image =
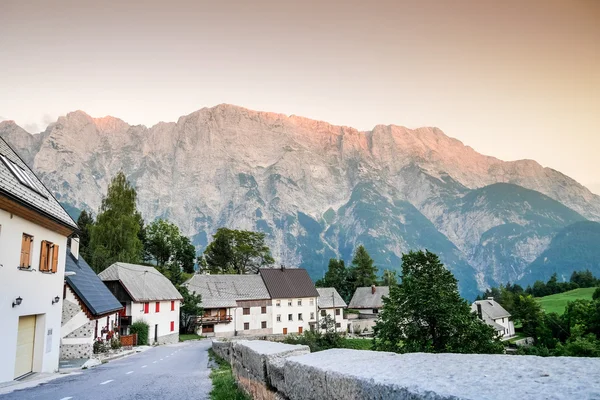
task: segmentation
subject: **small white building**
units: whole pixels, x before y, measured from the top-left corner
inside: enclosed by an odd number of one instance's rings
[[[163,275],[153,267],[117,262],[101,272],[99,276],[112,293],[124,307],[120,320],[120,334],[128,334],[130,325],[138,321],[145,321],[149,326],[149,343],[177,343],[179,339],[180,306],[183,298],[172,283]]]
[[[4,140],[0,138],[0,321],[0,382],[9,381],[36,372],[52,373],[58,371],[62,304],[67,238],[77,229],[77,225],[48,190]]]
[[[93,354],[93,346],[95,341],[104,341],[118,335],[119,313],[123,308],[121,304],[86,262],[79,254],[79,243],[77,239],[73,238],[67,251],[65,268],[66,273],[63,297],[60,358],[65,359],[90,358]]]
[[[474,302],[471,307],[472,312],[475,312],[480,319],[495,329],[499,337],[503,339],[509,338],[515,335],[514,323],[510,319],[512,315],[497,302],[491,296],[485,300],[479,300]]]
[[[249,335],[263,335],[272,334],[273,323],[271,299],[261,276],[256,274],[241,275],[225,274],[216,275],[196,274],[183,285],[191,292],[201,295],[204,313],[199,319],[199,327],[196,333],[211,337],[227,337]]]
[[[378,314],[383,307],[383,297],[389,296],[389,286],[376,286],[374,285],[370,287],[358,287],[355,291],[348,307],[350,309],[358,310],[360,318],[352,320],[349,332],[360,335],[368,335],[372,334]]]
[[[319,295],[318,301],[319,315],[319,320],[321,320],[327,316],[329,316],[335,323],[335,332],[347,332],[348,328],[348,321],[344,316],[344,311],[347,307],[346,303],[341,297],[335,288],[317,288]],[[321,323],[320,325],[321,330],[325,329]]]
[[[317,300],[319,294],[305,269],[279,267],[281,268],[260,268],[259,273],[263,280],[271,298],[273,325],[273,334],[287,334],[292,333],[301,334],[306,330],[317,329],[318,307]]]

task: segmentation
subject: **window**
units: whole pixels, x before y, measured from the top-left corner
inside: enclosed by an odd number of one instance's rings
[[[250,315],[250,308],[243,308],[243,315]]]
[[[340,315],[340,309],[338,309],[334,310],[337,311],[335,313],[336,315]]]
[[[27,269],[31,268],[31,256],[32,252],[33,236],[24,233],[22,237],[22,244],[20,261],[19,268]]]
[[[283,334],[286,335],[287,333],[287,328],[283,328]]]
[[[160,302],[156,302],[155,305],[155,312],[158,313],[160,312]]]
[[[175,311],[175,301],[171,301],[171,311]]]
[[[5,165],[8,167],[13,174],[19,181],[23,185],[33,190],[45,198],[48,198],[37,185],[34,181],[25,170],[13,162],[3,155],[0,155],[0,157]]]
[[[337,322],[339,323],[336,323],[336,328],[340,328],[341,327],[341,323]]]
[[[310,306],[314,306],[314,300],[312,297],[309,301]]]
[[[173,332],[175,330],[174,325],[174,321],[171,321],[170,324],[170,331]]]
[[[504,318],[502,318],[502,323],[504,323]]]
[[[299,313],[298,315],[298,319],[299,321],[303,321],[303,318],[302,313]]]
[[[244,330],[249,330],[249,324],[250,323],[246,322],[244,324]]]
[[[326,316],[326,310],[321,310],[321,316],[324,317]]]
[[[297,303],[299,305],[297,306],[302,306],[302,301],[300,298]]]
[[[147,303],[144,303],[144,313],[147,314],[149,313],[149,302],[145,302]]]
[[[293,314],[288,314],[288,321],[293,321]]]
[[[282,301],[278,300],[276,302],[276,307],[280,307],[281,306],[281,302]]]
[[[312,321],[315,317],[315,316],[314,312],[311,312],[310,314],[310,318]]]
[[[373,309],[373,314],[378,314],[378,309]]]
[[[290,308],[293,304],[293,301],[292,300],[288,300],[288,305]]]
[[[41,245],[40,260],[39,270],[42,272],[50,272],[54,273],[57,272],[58,261],[59,253],[59,246],[47,241],[42,241]]]
[[[276,317],[276,321],[279,322],[281,322],[281,316],[279,313]]]
[[[261,323],[261,327],[262,329],[266,329],[267,327],[267,323],[266,321],[262,321]]]

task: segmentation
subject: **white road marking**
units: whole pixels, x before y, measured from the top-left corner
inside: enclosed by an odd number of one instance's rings
[[[140,368],[146,368],[147,366],[148,365],[144,365]]]
[[[59,400],[69,400],[73,398],[71,397],[65,397],[63,398]]]
[[[157,363],[157,361],[153,361],[153,363]]]
[[[163,361],[162,357],[160,360],[161,361]]]
[[[130,371],[125,374],[130,374],[134,372],[135,371]]]
[[[107,380],[107,381],[100,383],[100,385],[104,385],[109,383],[115,380]]]

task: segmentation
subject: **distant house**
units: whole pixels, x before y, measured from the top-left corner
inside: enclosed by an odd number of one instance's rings
[[[479,300],[474,302],[471,307],[472,312],[475,312],[479,318],[487,324],[493,327],[501,338],[508,338],[515,335],[514,323],[510,320],[511,314],[507,311],[497,302],[491,297],[484,300]]]
[[[58,371],[62,303],[67,239],[77,228],[76,224],[51,193],[6,142],[0,138],[0,298],[2,302],[0,309],[0,382],[8,381],[25,376],[33,372],[51,373]]]
[[[344,318],[344,309],[348,307],[345,302],[341,297],[335,288],[316,288],[319,294],[318,303],[320,321],[328,315],[335,321],[335,330],[339,332],[346,332],[348,329],[348,320]],[[320,328],[323,329],[323,325],[321,324]]]
[[[261,268],[259,272],[270,295],[272,308],[273,334],[303,333],[306,329],[316,329],[318,308],[317,299],[319,295],[310,277],[305,269],[297,268],[287,268],[283,267],[277,268]]]
[[[92,356],[94,341],[99,339],[104,340],[113,334],[119,322],[119,312],[123,307],[92,269],[79,254],[79,240],[74,238],[71,241],[71,247],[66,249],[66,274],[63,296],[60,359],[88,358]]]
[[[357,288],[349,304],[349,308],[352,309],[358,310],[360,314],[364,314],[365,317],[371,315],[374,319],[383,306],[382,297],[389,296],[389,286],[373,286],[369,287],[361,287]]]
[[[175,343],[179,341],[179,329],[180,305],[183,298],[172,283],[163,275],[153,267],[117,262],[101,272],[99,276],[110,290],[124,307],[119,322],[121,334],[128,334],[130,325],[138,321],[145,321],[149,326],[149,341],[154,344]]]
[[[252,335],[271,334],[273,330],[272,314],[271,310],[272,306],[270,296],[261,276],[256,274],[248,275],[215,275],[197,274],[184,284],[190,291],[201,295],[204,313],[200,319],[198,333],[205,336],[225,337],[245,335]]]

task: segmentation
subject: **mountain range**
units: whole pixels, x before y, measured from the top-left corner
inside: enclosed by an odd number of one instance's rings
[[[11,121],[0,122],[0,136],[9,142],[73,216],[84,209],[96,212],[111,178],[121,169],[138,189],[139,209],[147,221],[163,216],[177,224],[201,252],[218,226],[264,231],[277,262],[306,268],[315,280],[323,275],[329,258],[340,257],[349,261],[356,246],[363,243],[380,269],[399,269],[401,253],[424,247],[436,253],[458,278],[462,294],[471,298],[488,286],[510,281],[528,283],[534,278],[545,277],[544,266],[537,258],[554,248],[569,249],[556,244],[560,231],[586,221],[600,221],[600,197],[564,174],[529,160],[505,162],[479,153],[436,128],[411,129],[393,125],[378,125],[368,132],[294,116],[256,111],[225,104],[210,108],[204,108],[169,123],[162,122],[150,127],[131,125],[115,117],[93,118],[80,110],[65,115],[38,134],[30,134]],[[566,276],[576,266],[570,264],[551,267]],[[600,272],[600,259],[589,264]]]

